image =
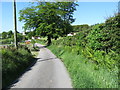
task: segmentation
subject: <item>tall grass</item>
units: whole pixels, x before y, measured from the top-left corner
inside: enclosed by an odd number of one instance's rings
[[[68,72],[69,71],[72,81],[74,89],[75,88],[118,88],[118,69],[116,66],[113,71],[112,69],[111,71],[104,67],[97,67],[99,66],[94,63],[95,62],[89,61],[88,63],[88,58],[82,54],[77,54],[77,52],[73,50],[77,50],[76,49],[72,49],[71,47],[51,45],[50,47],[49,45],[49,49],[62,60],[67,68]]]

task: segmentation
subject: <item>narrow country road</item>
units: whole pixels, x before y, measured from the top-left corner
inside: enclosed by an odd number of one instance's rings
[[[12,85],[11,88],[72,88],[71,81],[71,80],[68,74],[64,65],[61,61],[61,60],[56,57],[51,51],[43,46],[43,45],[38,44],[36,45],[40,47],[40,49],[37,59],[38,57],[38,59],[34,65],[19,78],[17,82]]]

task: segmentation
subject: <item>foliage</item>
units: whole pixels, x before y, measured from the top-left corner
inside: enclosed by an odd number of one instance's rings
[[[3,49],[5,48],[1,49],[0,53],[1,51],[2,55],[2,79],[3,77],[2,84],[3,88],[9,85],[11,85],[9,84],[13,82],[14,79],[15,81],[16,77],[17,79],[19,75],[33,62],[33,57],[31,53],[30,52],[27,47],[23,46],[19,46],[18,50],[12,47],[7,48],[9,49]]]
[[[43,39],[36,39],[36,43],[41,43],[39,44],[45,45],[47,42],[47,40]]]
[[[81,55],[88,59],[89,60],[85,62],[92,62],[98,66],[99,67],[104,67],[110,70],[113,69],[119,65],[117,64],[119,60],[119,54],[118,54],[114,51],[110,50],[112,51],[106,52],[102,50],[95,50],[87,46],[87,42],[85,40],[87,39],[83,39],[84,37],[84,35],[80,32],[82,34],[79,34],[73,37],[66,37],[64,38],[53,42],[53,45],[60,46],[70,47],[68,48],[74,53],[76,53],[76,55]],[[70,51],[69,49],[68,51]]]
[[[28,32],[27,37],[28,35],[29,40],[30,39],[34,36],[36,35],[35,31],[30,31],[32,32]]]
[[[13,38],[8,38],[10,39],[4,39],[0,40],[0,44],[11,44],[12,41],[13,43]]]
[[[82,31],[88,29],[89,27],[89,25],[85,24],[81,25],[73,25],[72,28],[73,26],[73,31],[76,32]]]
[[[119,84],[118,77],[118,71],[120,59],[119,45],[120,41],[120,27],[119,25],[120,17],[118,13],[116,16],[109,18],[103,23],[90,26],[88,29],[80,31],[78,34],[72,37],[65,37],[53,42],[53,44],[49,47],[58,57],[62,59],[62,60],[65,64],[72,78],[74,88],[118,88],[118,82]]]
[[[120,53],[119,50],[120,52],[120,36],[119,38],[120,34],[120,25],[119,27],[120,15],[118,14],[113,17],[108,18],[105,22],[106,23],[94,25],[91,29],[90,32],[87,37],[88,41],[88,44],[92,49],[97,50],[103,50],[107,52],[109,52],[111,50],[116,51],[114,52]]]
[[[13,33],[11,29],[9,32],[8,30],[8,38],[11,38],[13,35]]]
[[[105,68],[101,67],[99,67],[95,64],[92,62],[81,53],[78,55],[76,51],[78,50],[75,50],[79,47],[74,48],[74,49],[68,46],[58,45],[60,46],[56,45],[52,45],[48,47],[49,49],[63,61],[66,67],[70,74],[70,76],[72,80],[73,88],[118,88],[118,69],[116,66],[114,70],[109,71]],[[104,59],[106,58],[100,56],[102,56],[99,52],[95,52],[95,58],[100,60],[100,58],[105,58]],[[86,55],[89,53],[85,54],[87,52],[85,51],[84,51],[84,54]],[[84,49],[80,47],[79,52],[80,50],[83,51],[80,49]],[[90,61],[88,62],[86,64],[86,61]],[[108,58],[108,57],[110,56],[105,57]]]
[[[2,32],[2,37],[0,41],[1,44],[10,44],[14,42],[14,35],[12,31],[11,30],[7,32]],[[17,41],[20,42],[26,39],[25,36],[24,37],[21,33],[17,32]]]
[[[17,41],[20,42],[24,40],[25,36],[21,35],[23,34],[17,33]]]
[[[7,32],[2,32],[2,38],[5,39],[7,38]]]
[[[20,15],[19,19],[20,21],[24,21],[25,22],[24,27],[25,31],[27,29],[34,29],[37,35],[40,35],[44,37],[46,36],[48,37],[47,41],[48,39],[48,44],[50,44],[52,38],[56,39],[60,36],[63,36],[70,32],[72,29],[70,24],[73,22],[74,22],[73,16],[72,16],[74,11],[76,10],[75,6],[78,5],[73,2],[38,2],[36,6],[34,6],[27,8],[23,10],[20,10]]]
[[[113,17],[107,19],[105,23],[105,29],[103,31],[103,46],[106,50],[110,50],[111,49],[119,53],[120,53],[120,14],[118,14]]]
[[[11,30],[7,32],[2,32],[2,39],[12,38],[13,34],[12,30]]]
[[[35,40],[31,39],[31,43],[33,44],[33,49],[35,47],[34,44],[35,44]]]
[[[97,24],[93,26],[92,27],[90,31],[90,32],[87,37],[86,36],[88,43],[88,47],[89,45],[92,49],[97,50],[101,50],[103,48],[102,45],[102,41],[101,41],[103,37],[103,36],[102,32],[104,31],[102,31],[105,26],[104,27],[104,23],[102,24]]]

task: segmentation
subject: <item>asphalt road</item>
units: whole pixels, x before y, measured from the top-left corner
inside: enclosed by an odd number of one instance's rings
[[[62,61],[55,56],[51,51],[43,46],[43,45],[38,44],[36,45],[40,47],[40,49],[37,59],[38,57],[38,59],[34,65],[19,78],[16,83],[15,83],[10,87],[13,88],[72,88],[71,81],[71,80],[67,71],[66,70],[66,69]]]

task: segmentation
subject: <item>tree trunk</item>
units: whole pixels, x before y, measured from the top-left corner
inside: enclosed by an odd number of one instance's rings
[[[49,35],[47,40],[48,40],[47,46],[48,44],[48,47],[51,43],[51,37]]]

